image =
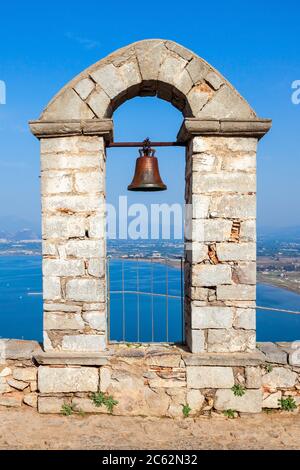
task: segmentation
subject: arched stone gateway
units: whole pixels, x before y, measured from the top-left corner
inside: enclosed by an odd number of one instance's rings
[[[178,134],[178,141],[186,143],[186,202],[192,206],[186,218],[190,228],[185,250],[185,314],[187,347],[193,354],[185,353],[184,366],[187,379],[185,386],[194,400],[200,389],[219,389],[219,410],[231,403],[228,394],[238,371],[234,367],[242,367],[247,385],[249,401],[242,399],[245,410],[256,411],[261,407],[255,366],[259,361],[255,348],[256,234],[256,142],[271,128],[271,121],[259,118],[247,103],[219,72],[192,52],[173,41],[161,40],[145,40],[125,47],[94,64],[71,81],[53,98],[38,120],[30,122],[31,130],[41,141],[44,326],[44,356],[40,359],[43,364],[77,364],[102,365],[99,353],[107,348],[106,324],[105,177],[106,145],[113,140],[113,113],[123,102],[136,96],[156,96],[170,102],[183,113],[184,120]],[[55,369],[41,366],[40,377],[52,381],[49,389],[59,391]],[[173,368],[180,365],[174,360]],[[47,385],[41,388],[47,393]]]

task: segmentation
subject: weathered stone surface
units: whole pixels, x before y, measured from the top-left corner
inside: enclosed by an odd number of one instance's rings
[[[232,300],[230,301],[239,300],[243,301],[248,300],[256,300],[256,287],[251,285],[252,286],[244,285],[222,285],[217,287],[217,299],[220,300]]]
[[[104,350],[106,347],[106,340],[105,335],[90,335],[84,334],[82,335],[69,335],[63,337],[62,345],[62,349],[68,351],[85,351],[96,352]]]
[[[195,219],[203,219],[207,217],[208,216],[208,212],[209,206],[211,200],[210,196],[193,194],[192,199],[192,217]]]
[[[56,238],[63,239],[61,238],[81,237],[85,237],[85,231],[86,219],[83,217],[73,216],[66,216],[49,216],[43,217],[43,238]],[[54,252],[48,254],[55,254],[55,250]]]
[[[94,117],[94,113],[91,110],[77,94],[73,89],[67,88],[63,93],[57,96],[57,97],[45,111],[42,115],[42,120],[63,120],[74,119],[75,116],[80,116],[81,119],[91,119]]]
[[[121,75],[119,73],[118,69],[112,64],[107,64],[99,68],[91,74],[93,80],[97,82],[100,86],[111,99],[115,98],[117,96],[126,90],[126,86]]]
[[[238,172],[232,172],[230,173],[195,173],[193,177],[193,191],[196,193],[210,193],[218,191],[219,192],[234,192],[241,193],[256,192],[256,179],[255,175],[245,173],[242,178]]]
[[[280,400],[282,396],[282,392],[280,391],[273,393],[265,393],[263,394],[263,398],[262,407],[265,408],[269,408],[276,409],[280,408],[280,405],[279,400]]]
[[[80,213],[84,212],[95,211],[100,208],[103,203],[103,196],[93,193],[88,195],[84,194],[77,195],[68,195],[60,196],[62,195],[42,196],[42,204],[43,210],[55,213]]]
[[[69,303],[49,303],[45,302],[44,305],[44,311],[49,312],[57,312],[76,313],[81,313],[82,309],[81,305],[77,305]]]
[[[28,388],[28,384],[27,382],[23,382],[20,380],[10,379],[9,378],[7,382],[9,386],[15,388],[17,390],[24,390],[27,386]]]
[[[219,242],[229,240],[231,232],[232,222],[228,220],[220,219],[215,219],[203,220],[199,220],[193,221],[193,229],[192,240],[199,242],[212,242],[210,241]]]
[[[258,349],[264,353],[267,362],[279,364],[287,364],[287,353],[282,349],[278,347],[275,343],[269,342],[261,342],[257,344]]]
[[[84,327],[84,323],[80,314],[66,313],[45,312],[44,317],[44,328],[47,330],[82,330]]]
[[[66,289],[66,298],[70,300],[78,301],[101,302],[105,302],[105,285],[103,281],[94,279],[72,279],[67,282]]]
[[[20,368],[22,367],[18,367],[13,369],[13,378],[20,381],[32,381],[36,380],[37,374],[37,368],[35,367],[28,367]]]
[[[208,350],[210,352],[236,352],[249,351],[255,349],[256,344],[255,339],[255,331],[250,330],[220,329],[210,329],[208,332],[208,340],[207,338]]]
[[[88,272],[91,276],[98,277],[104,277],[105,273],[105,260],[103,259],[90,259],[88,263]]]
[[[254,172],[256,167],[256,161],[255,154],[251,155],[247,155],[228,157],[224,157],[222,160],[222,170],[229,171],[249,171]]]
[[[254,220],[246,220],[241,222],[240,231],[240,240],[243,241],[255,242],[257,237],[256,236],[256,221]]]
[[[62,409],[62,407],[66,400],[62,398],[52,397],[43,397],[39,396],[38,399],[38,409],[39,413],[54,414],[60,414]]]
[[[104,241],[99,240],[72,240],[67,242],[65,246],[66,252],[68,256],[73,256],[79,258],[97,258],[104,255]]]
[[[297,373],[294,372],[287,368],[281,367],[274,367],[272,371],[262,376],[262,380],[263,386],[268,387],[272,389],[277,388],[287,388],[292,387],[296,384],[297,378]]]
[[[226,85],[226,86],[221,87],[218,91],[210,101],[201,111],[200,115],[198,116],[205,119],[209,118],[222,119],[227,119],[232,117],[240,119],[250,119],[255,117],[255,113],[251,109],[247,103],[237,94],[235,90],[230,87]]]
[[[107,320],[106,317],[105,312],[94,311],[84,312],[83,317],[84,321],[86,321],[91,328],[100,331],[105,331],[106,329],[106,324]]]
[[[150,366],[168,367],[172,367],[178,368],[180,365],[181,359],[181,355],[179,354],[165,353],[158,353],[156,354],[151,354],[145,359],[145,363]]]
[[[41,182],[41,190],[43,195],[55,194],[64,193],[70,193],[73,188],[73,182],[71,174],[66,174],[63,172],[43,172]]]
[[[14,392],[6,395],[0,395],[0,406],[13,407],[20,407],[22,403],[23,395],[22,393],[18,392]]]
[[[192,157],[192,171],[195,172],[210,172],[217,169],[218,158],[214,155],[213,155],[206,153],[200,153],[198,154],[193,154]]]
[[[191,352],[196,353],[200,353],[205,351],[205,335],[204,331],[200,330],[190,329],[186,331],[186,338],[187,344]]]
[[[38,397],[37,393],[29,393],[31,394],[26,394],[24,397],[23,402],[29,406],[35,408],[37,408],[37,401]]]
[[[239,328],[247,330],[255,330],[256,326],[256,313],[255,309],[241,308],[237,308],[236,310],[236,314],[233,323],[234,328]]]
[[[234,194],[232,195],[216,196],[212,197],[209,209],[212,217],[242,218],[251,218],[255,219],[256,215],[256,195],[244,195]]]
[[[262,380],[261,379],[261,371],[260,367],[247,367],[245,368],[246,382],[246,387],[251,389],[252,388],[260,388]]]
[[[75,189],[77,193],[89,193],[93,192],[95,193],[99,192],[104,191],[104,181],[103,174],[97,171],[89,172],[81,172],[75,174]]]
[[[46,276],[80,276],[85,274],[84,265],[83,260],[65,260],[47,259],[43,259],[43,274]]]
[[[188,389],[187,391],[187,395],[186,400],[192,411],[191,412],[192,415],[195,414],[200,411],[204,403],[205,399],[204,395],[199,391],[201,390],[193,389]]]
[[[208,246],[203,243],[191,242],[193,243],[186,243],[186,248],[185,246],[187,256],[187,260],[191,263],[192,263],[196,264],[201,262],[208,257]]]
[[[90,94],[94,88],[95,86],[94,82],[90,79],[88,78],[84,78],[78,82],[74,87],[75,90],[81,98],[82,100],[86,100],[86,99]]]
[[[57,300],[61,299],[62,295],[61,290],[60,278],[59,277],[51,276],[43,276],[43,299],[46,300]]]
[[[97,117],[102,118],[100,117],[105,117],[107,116],[111,101],[109,97],[101,88],[97,86],[95,90],[90,94],[86,101],[89,106],[93,111]]]
[[[201,287],[210,286],[214,286],[222,284],[231,284],[231,270],[230,266],[224,265],[218,264],[220,265],[198,265],[193,268],[193,272],[192,285]],[[221,286],[224,287],[232,287],[230,286]]]
[[[253,243],[221,243],[217,245],[217,255],[220,261],[254,261],[256,258],[256,245]]]
[[[257,413],[261,412],[262,404],[262,392],[259,390],[247,390],[243,396],[235,396],[231,390],[217,390],[214,405],[215,409],[220,410],[224,410],[231,409],[239,412],[252,413]]]
[[[255,285],[256,283],[256,263],[254,262],[247,262],[243,263],[240,263],[236,266],[234,266],[233,271],[233,276],[237,283],[242,284]]]
[[[72,399],[72,406],[73,404],[75,410],[77,411],[81,411],[85,413],[93,413],[108,414],[108,410],[107,410],[106,406],[103,405],[98,407],[94,404],[91,398],[78,398],[76,397]]]
[[[197,306],[197,302],[192,302],[192,309],[191,318],[192,328],[198,329],[205,328],[228,328],[232,327],[233,317],[233,309],[226,307],[210,306],[212,307]]]
[[[207,366],[187,366],[187,384],[188,388],[200,389],[203,388],[231,388],[234,384],[234,380],[233,371],[231,367]]]
[[[134,45],[142,77],[144,81],[157,80],[161,64],[166,56],[168,55],[168,51],[162,41],[149,41],[140,42]]]
[[[160,68],[158,80],[164,83],[175,86],[177,90],[178,90],[186,96],[191,89],[193,84],[191,77],[185,68],[187,61],[179,57],[178,58],[170,56],[165,59]]]
[[[4,367],[1,371],[1,367],[0,370],[0,378],[2,377],[6,377],[12,374],[12,369],[8,367]],[[1,384],[1,379],[0,382]]]
[[[3,382],[1,379],[0,382],[0,394],[11,392],[12,390],[11,388],[4,378],[3,377]]]
[[[27,359],[31,359],[34,354],[41,352],[41,347],[37,341],[10,340],[5,342],[5,348],[4,353],[6,359],[20,359],[18,360]],[[0,350],[1,352],[1,345]],[[1,344],[1,339],[0,342]]]
[[[96,392],[98,388],[99,377],[98,368],[86,367],[74,368],[70,367],[66,368],[59,368],[44,366],[40,366],[38,370],[38,387],[41,393],[50,393],[73,392]]]

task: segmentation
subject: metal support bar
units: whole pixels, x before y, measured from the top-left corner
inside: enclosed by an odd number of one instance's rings
[[[107,143],[107,147],[114,147],[112,148],[119,147],[142,147],[144,146],[144,142],[112,142],[108,144]],[[154,142],[150,142],[151,147],[185,147],[187,143],[177,142]]]

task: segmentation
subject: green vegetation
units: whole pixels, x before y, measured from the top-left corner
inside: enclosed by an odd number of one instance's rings
[[[85,412],[80,409],[76,409],[76,406],[72,404],[65,403],[62,405],[61,412],[64,416],[69,416],[75,413],[79,414],[80,416],[84,416],[85,414]]]
[[[269,364],[265,364],[264,367],[267,373],[268,373],[272,372],[273,368],[273,365]]]
[[[192,410],[188,404],[186,404],[182,406],[182,411],[184,418],[185,418],[189,417],[189,415]]]
[[[106,406],[107,409],[109,413],[112,413],[114,406],[118,404],[118,401],[114,400],[113,397],[102,392],[97,392],[99,393],[93,393],[92,396],[92,400],[96,407],[101,407],[102,405]]]
[[[293,397],[289,396],[288,397],[279,399],[278,402],[278,403],[283,410],[288,411],[292,411],[296,409],[297,409],[297,405]]]
[[[243,396],[246,392],[245,388],[239,384],[235,384],[231,389],[233,392],[235,396],[239,396],[239,397]]]
[[[231,409],[226,409],[228,410],[223,411],[223,413],[227,418],[234,419],[236,415],[235,416],[236,411]]]

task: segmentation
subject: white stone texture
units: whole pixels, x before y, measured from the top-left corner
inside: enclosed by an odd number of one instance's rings
[[[56,276],[60,277],[69,276],[79,276],[84,275],[85,272],[83,260],[78,260],[70,259],[66,260],[48,259],[43,259],[43,276]]]
[[[256,261],[256,243],[221,243],[217,245],[217,256],[220,261]],[[212,233],[213,236],[213,230]]]
[[[262,394],[261,390],[253,390],[249,389],[251,390],[246,390],[246,393],[242,396],[235,396],[231,390],[217,390],[215,398],[214,406],[216,410],[226,410],[231,409],[239,412],[250,413],[257,413],[261,412],[262,404]]]
[[[231,279],[231,267],[227,265],[217,264],[219,265],[212,265],[205,264],[199,265],[193,267],[192,277],[193,275],[192,285],[201,287],[210,286],[216,286],[222,284],[231,284],[232,280]],[[232,287],[230,286],[221,286],[224,287]]]
[[[233,371],[231,367],[208,366],[187,366],[187,384],[188,388],[202,389],[203,388],[231,388],[234,384],[234,380]]]
[[[62,313],[46,312],[44,315],[44,328],[47,330],[82,330],[84,327],[84,323],[82,319],[80,314],[66,313]]]
[[[99,376],[98,369],[93,367],[77,367],[59,368],[44,366],[40,366],[38,370],[38,385],[40,393],[52,393],[75,392],[95,392],[98,390]]]
[[[232,327],[233,317],[233,309],[229,307],[209,306],[208,307],[202,306],[197,306],[197,302],[192,302],[191,318],[191,322],[192,328],[198,329],[215,328],[222,328],[224,329]]]
[[[80,335],[69,335],[63,337],[62,345],[62,349],[66,351],[75,351],[82,352],[86,351],[93,352],[97,352],[105,350],[106,346],[106,340],[105,335],[93,335],[84,334]]]
[[[222,285],[217,287],[217,300],[237,301],[235,300],[245,301],[256,300],[256,287],[251,285],[252,286],[244,285],[239,285]]]
[[[43,279],[43,299],[46,300],[57,300],[61,299],[61,290],[60,279],[59,277],[49,276],[44,276]]]
[[[80,237],[84,237],[85,235],[86,220],[85,217],[73,215],[56,216],[52,216],[44,215],[43,220],[42,226],[43,238],[48,239],[55,238],[60,239],[65,238]],[[56,255],[56,249],[55,244],[50,252],[48,248],[48,250],[43,247],[43,254]]]
[[[245,308],[237,308],[236,311],[235,317],[233,323],[233,327],[248,330],[255,330],[256,328],[256,311],[255,309]]]
[[[274,367],[272,371],[262,376],[262,382],[264,387],[270,387],[271,389],[282,388],[287,388],[294,387],[297,381],[297,373],[290,370],[290,369],[282,367]]]
[[[223,329],[209,329],[207,343],[209,352],[238,352],[249,351],[255,349],[256,345],[255,331],[247,330]]]

